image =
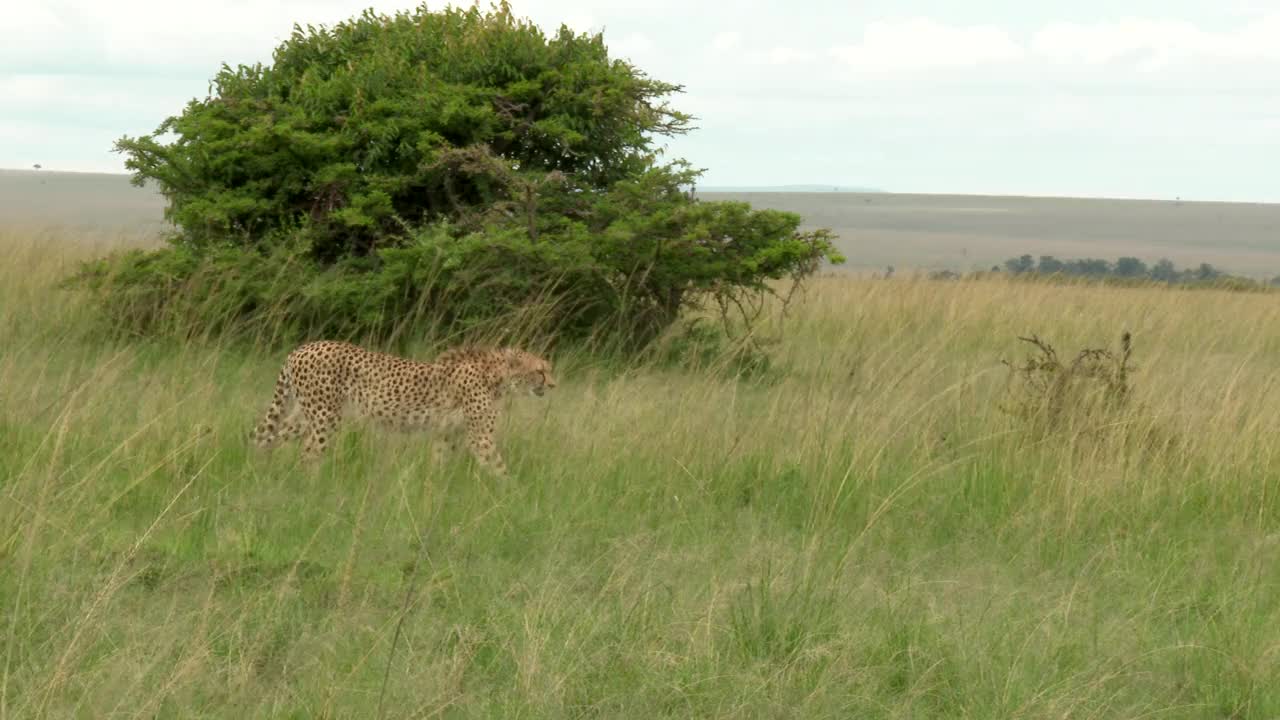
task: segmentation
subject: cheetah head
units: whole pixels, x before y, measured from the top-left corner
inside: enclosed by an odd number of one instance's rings
[[[556,387],[556,382],[552,374],[551,364],[543,358],[522,350],[512,349],[508,351],[507,364],[509,375],[509,380],[513,385],[526,387],[533,395],[542,396],[547,389]]]

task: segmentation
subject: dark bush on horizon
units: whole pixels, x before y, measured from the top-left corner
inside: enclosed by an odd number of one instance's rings
[[[1179,269],[1169,260],[1163,258],[1149,266],[1142,260],[1132,257],[1121,257],[1113,263],[1106,260],[1093,258],[1066,260],[1047,255],[1034,258],[1029,254],[1005,260],[1003,271],[1011,275],[1039,278],[1071,278],[1128,282],[1148,282],[1186,286],[1215,287],[1230,289],[1262,289],[1280,285],[1280,276],[1265,283],[1248,278],[1228,274],[1208,263],[1202,263],[1194,268]],[[993,267],[992,272],[1000,272],[1000,267]]]

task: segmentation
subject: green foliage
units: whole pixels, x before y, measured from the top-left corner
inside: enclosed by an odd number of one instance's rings
[[[443,334],[552,334],[575,338],[618,333],[633,342],[648,343],[673,322],[682,308],[705,297],[727,298],[771,292],[769,280],[802,276],[794,261],[826,252],[829,241],[825,232],[795,233],[796,215],[771,211],[752,211],[743,203],[693,203],[652,194],[638,186],[668,172],[655,168],[638,181],[619,183],[597,202],[619,218],[595,231],[578,223],[567,224],[554,242],[531,238],[522,228],[495,226],[467,232],[445,221],[413,228],[405,242],[362,256],[347,256],[327,264],[312,262],[295,240],[263,251],[225,244],[199,248],[179,243],[159,251],[135,251],[85,264],[76,280],[99,294],[102,308],[123,328],[138,334],[189,335],[234,334],[275,341],[316,336],[391,339],[433,331]],[[736,233],[715,245],[698,234],[709,226]],[[780,242],[775,236],[780,229],[790,235]]]
[[[284,247],[265,255],[225,246],[200,251],[181,246],[150,252],[136,251],[86,264],[77,280],[100,293],[107,312],[132,331],[177,336],[250,334],[261,340],[326,336],[395,338],[442,326],[482,332],[488,322],[512,324],[511,311],[547,311],[551,303],[538,303],[541,289],[559,285],[580,289],[590,278],[556,275],[562,248],[531,245],[519,234],[452,237],[443,226],[430,226],[416,232],[411,245],[380,250],[374,258],[345,258],[329,266],[313,263]],[[594,319],[602,309],[577,306],[570,315],[578,321]],[[503,272],[503,267],[518,267],[520,272]]]
[[[486,14],[477,7],[430,12],[425,7],[388,17],[370,12],[331,28],[299,27],[274,53],[273,64],[221,68],[209,99],[191,102],[180,116],[167,118],[152,135],[122,138],[116,145],[137,179],[154,178],[170,200],[169,217],[184,230],[183,241],[199,244],[239,237],[262,243],[273,230],[293,230],[305,224],[313,252],[327,259],[371,252],[380,242],[403,233],[397,218],[412,222],[449,217],[499,200],[498,180],[474,157],[461,163],[454,150],[471,149],[531,177],[558,169],[583,187],[604,188],[648,165],[651,154],[649,135],[685,132],[689,118],[658,101],[679,87],[650,79],[623,62],[609,60],[602,37],[576,34],[564,27],[549,39],[531,22],[515,18],[505,3]],[[171,133],[178,139],[165,145],[159,136]]]
[[[660,165],[653,138],[687,132],[691,118],[666,104],[681,87],[655,80],[625,62],[610,59],[602,35],[575,34],[565,26],[549,37],[502,2],[486,12],[477,7],[429,12],[425,6],[388,16],[368,12],[331,28],[300,27],[275,51],[272,65],[222,66],[208,98],[194,101],[147,136],[121,138],[116,145],[138,184],[153,180],[168,200],[166,216],[181,229],[165,252],[127,256],[83,272],[117,322],[139,333],[170,332],[178,314],[205,309],[187,317],[188,331],[236,327],[262,335],[267,316],[308,332],[383,335],[416,320],[415,307],[452,330],[464,330],[538,304],[544,323],[533,323],[534,330],[584,336],[617,332],[638,346],[648,343],[688,308],[710,298],[726,303],[769,293],[772,279],[803,280],[824,260],[840,262],[827,231],[801,232],[797,214],[751,210],[746,204],[699,202],[690,193],[699,173],[681,161]]]
[[[652,347],[652,357],[656,365],[683,369],[703,373],[723,373],[736,377],[756,380],[767,379],[776,372],[769,354],[752,337],[731,337],[722,324],[713,323],[704,317],[695,317],[681,324]]]
[[[1019,257],[1010,259],[1005,262],[1005,267],[1008,272],[1015,274],[1029,272],[1033,270],[1035,266],[1035,262],[1031,255],[1023,255]]]
[[[1114,274],[1120,277],[1131,278],[1140,278],[1148,275],[1148,269],[1145,263],[1138,258],[1130,257],[1121,257],[1117,261],[1114,267]]]

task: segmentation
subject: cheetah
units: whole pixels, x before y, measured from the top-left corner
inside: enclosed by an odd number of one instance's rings
[[[255,445],[265,449],[304,435],[303,456],[313,460],[324,452],[344,415],[356,415],[402,431],[432,429],[442,432],[450,448],[457,449],[459,432],[465,432],[466,445],[478,463],[501,477],[508,472],[494,441],[497,413],[496,402],[505,391],[523,386],[537,396],[556,386],[548,361],[515,347],[496,348],[462,347],[449,350],[428,363],[371,351],[349,343],[334,341],[316,341],[299,346],[289,354],[278,377],[271,404],[250,435]],[[441,452],[437,445],[432,454],[438,461]]]

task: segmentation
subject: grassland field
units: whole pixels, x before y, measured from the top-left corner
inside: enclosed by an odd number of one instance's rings
[[[1274,718],[1280,714],[1280,304],[1269,294],[1035,284],[996,280],[950,282],[829,275],[812,284],[786,318],[771,321],[773,369],[763,376],[655,365],[616,367],[570,351],[554,357],[561,385],[544,398],[511,399],[499,433],[513,478],[486,477],[464,456],[433,467],[424,437],[350,430],[317,468],[304,468],[294,447],[263,455],[244,437],[268,400],[285,348],[117,339],[101,332],[88,299],[54,287],[81,259],[155,239],[132,218],[51,224],[13,211],[0,236],[0,719],[97,717],[306,718],[405,717]],[[1025,353],[1016,336],[1036,332],[1067,354],[1087,345],[1114,345],[1122,330],[1132,331],[1137,368],[1127,406],[1047,435],[1000,409],[1008,373],[999,361]]]

